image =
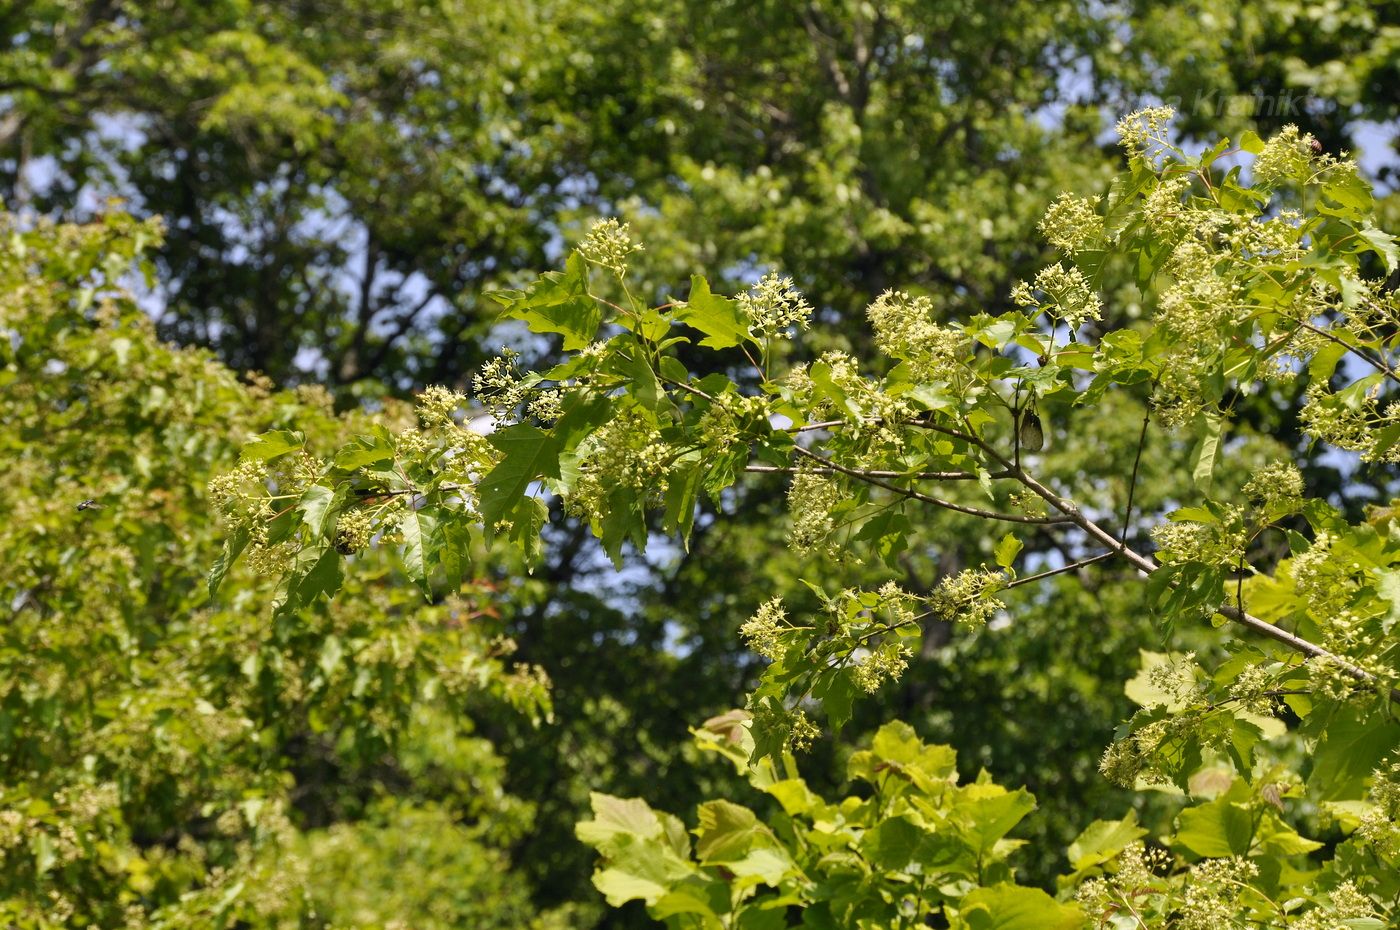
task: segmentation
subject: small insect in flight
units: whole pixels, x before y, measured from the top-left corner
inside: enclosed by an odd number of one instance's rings
[[[86,499],[77,504],[76,510],[80,512],[95,509],[101,509],[103,505],[99,503],[94,499]]]

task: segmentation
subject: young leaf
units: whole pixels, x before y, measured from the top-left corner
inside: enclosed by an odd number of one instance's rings
[[[712,294],[706,278],[693,274],[691,281],[691,292],[688,301],[676,310],[676,319],[706,334],[706,338],[700,341],[701,346],[717,349],[733,347],[750,340],[748,323],[735,300]]]
[[[303,448],[305,441],[304,433],[288,430],[274,430],[259,435],[244,445],[241,453],[243,459],[253,461],[269,461],[295,450]]]

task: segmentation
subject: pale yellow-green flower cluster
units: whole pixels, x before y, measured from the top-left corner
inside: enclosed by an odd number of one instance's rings
[[[417,395],[417,412],[425,428],[445,427],[455,425],[455,413],[467,399],[465,395],[442,386],[430,386]]]
[[[1198,681],[1196,655],[1193,651],[1181,655],[1173,656],[1148,669],[1148,679],[1153,688],[1170,704],[1185,705],[1192,703],[1201,697],[1201,685]]]
[[[780,637],[789,627],[782,599],[776,597],[761,605],[758,611],[741,626],[739,632],[744,641],[749,648],[769,659],[775,661],[783,657],[785,649]]]
[[[1236,565],[1243,556],[1248,538],[1240,521],[1242,513],[1237,507],[1220,523],[1207,523],[1185,520],[1158,525],[1150,533],[1157,548],[1156,558],[1163,563],[1197,562],[1231,566]]]
[[[1325,383],[1317,382],[1309,386],[1300,418],[1304,432],[1339,449],[1358,453],[1363,462],[1400,463],[1400,443],[1393,443],[1387,448],[1381,444],[1382,431],[1400,425],[1400,402],[1391,402],[1381,407],[1374,390],[1349,402],[1330,392]]]
[[[1296,466],[1287,462],[1274,462],[1257,470],[1243,488],[1243,493],[1252,503],[1265,508],[1294,507],[1300,504],[1304,488],[1303,477]]]
[[[1285,181],[1306,174],[1314,154],[1315,139],[1310,134],[1302,134],[1296,125],[1288,124],[1269,140],[1257,156],[1252,168],[1254,182],[1263,187],[1273,187]]]
[[[1005,586],[1006,579],[1003,573],[982,568],[964,570],[956,574],[944,578],[928,599],[930,614],[940,620],[961,622],[969,626],[982,626],[998,612],[1005,609],[1005,604],[993,595]]]
[[[901,426],[914,416],[915,410],[904,398],[892,395],[884,390],[882,385],[862,376],[855,358],[837,349],[822,353],[818,363],[828,366],[830,379],[846,402],[838,407],[827,398],[809,409],[809,415],[815,418],[830,416],[847,419],[850,425],[844,430],[845,436],[862,441],[862,454],[851,463],[858,466],[901,454],[905,450],[906,439]],[[794,387],[804,387],[810,390],[811,380],[808,375],[788,383]]]
[[[1319,617],[1334,615],[1343,611],[1350,602],[1356,585],[1353,579],[1355,568],[1334,552],[1335,536],[1327,531],[1318,532],[1311,548],[1292,556],[1291,567],[1295,592],[1314,614]]]
[[[1119,120],[1115,128],[1121,144],[1132,159],[1148,159],[1155,148],[1169,145],[1166,132],[1175,114],[1174,108],[1166,106],[1144,108],[1130,113]]]
[[[565,499],[566,508],[572,513],[584,516],[595,522],[601,522],[611,510],[610,496],[619,488],[652,500],[666,491],[671,466],[671,450],[663,440],[656,425],[637,411],[629,409],[621,413],[591,435],[579,448],[578,476]]]
[[[630,224],[620,224],[614,217],[597,221],[578,247],[578,252],[588,261],[621,276],[626,273],[628,256],[644,250],[644,246],[632,240],[629,232]]]
[[[890,640],[881,643],[860,660],[854,671],[854,681],[865,693],[874,693],[887,681],[897,681],[906,669],[912,650],[902,642]]]
[[[373,534],[373,520],[368,513],[360,509],[352,509],[341,513],[336,523],[335,545],[338,551],[347,555],[359,552],[366,548],[370,542]]]
[[[544,424],[552,424],[562,416],[564,393],[558,387],[535,392],[528,403],[527,411],[530,416]]]
[[[835,527],[832,511],[842,498],[841,490],[835,482],[826,476],[813,472],[800,472],[794,478],[788,492],[788,505],[792,520],[788,538],[795,551],[804,554],[827,547],[829,538]]]
[[[1274,714],[1276,705],[1274,698],[1266,692],[1273,688],[1274,681],[1267,668],[1261,665],[1253,665],[1245,668],[1228,687],[1229,696],[1243,711],[1260,716],[1270,716]]]
[[[1051,244],[1070,255],[1096,243],[1102,238],[1104,231],[1103,218],[1096,213],[1101,197],[1080,198],[1064,192],[1049,207],[1039,224],[1039,228]]]
[[[1236,923],[1242,893],[1250,881],[1258,877],[1258,867],[1247,859],[1237,856],[1229,858],[1205,859],[1190,868],[1190,881],[1186,883],[1180,926],[1183,930],[1218,930]]]
[[[887,290],[868,308],[867,313],[875,333],[877,348],[887,356],[905,361],[918,381],[954,381],[961,372],[969,341],[965,333],[941,326],[932,321],[933,301],[926,296],[912,297],[903,291]]]
[[[1110,876],[1091,878],[1082,883],[1076,893],[1076,901],[1089,913],[1097,916],[1124,910],[1124,903],[1157,891],[1162,884],[1160,876],[1171,868],[1174,860],[1170,853],[1160,848],[1147,849],[1140,843],[1132,843],[1117,856],[1115,871]]]
[[[1102,301],[1078,267],[1066,267],[1059,262],[1041,270],[1037,275],[1033,286],[1020,281],[1012,290],[1011,299],[1016,305],[1045,312],[1075,331],[1088,322],[1102,319]]]
[[[266,515],[267,490],[266,485],[268,474],[266,466],[262,461],[243,460],[231,471],[214,477],[207,483],[210,502],[229,528],[240,526]]]
[[[716,396],[697,424],[696,429],[699,440],[707,449],[722,451],[739,441],[741,421],[747,418],[763,414],[766,405],[764,398],[757,396],[748,396],[731,393],[723,393]]]
[[[791,278],[770,271],[747,291],[740,294],[736,298],[740,310],[749,323],[751,331],[761,337],[769,337],[785,333],[792,327],[804,328],[808,325],[812,308],[801,293],[797,290]]]
[[[1383,857],[1392,858],[1400,854],[1400,763],[1394,763],[1375,771],[1368,794],[1369,809],[1363,814],[1357,832],[1361,839]]]
[[[529,385],[524,379],[518,367],[520,353],[507,347],[502,347],[499,354],[484,364],[473,380],[473,390],[495,419],[507,419],[513,416],[516,410],[529,394]]]
[[[753,726],[755,730],[767,730],[782,734],[784,748],[790,752],[806,752],[820,735],[820,731],[803,710],[799,709],[788,710],[768,704],[753,709]]]

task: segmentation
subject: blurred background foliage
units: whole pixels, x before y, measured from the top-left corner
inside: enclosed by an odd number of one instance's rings
[[[1107,130],[1115,116],[1148,102],[1176,102],[1187,139],[1298,125],[1333,150],[1357,148],[1395,226],[1400,71],[1400,3],[997,0],[993,2],[420,0],[12,0],[0,4],[0,195],[8,209],[4,326],[23,333],[5,359],[3,595],[14,616],[4,632],[3,761],[8,806],[114,782],[122,811],[86,879],[35,849],[27,872],[6,859],[4,887],[22,916],[63,888],[127,888],[87,919],[105,925],[134,904],[195,926],[217,907],[247,922],[414,926],[641,925],[641,910],[606,912],[588,882],[593,854],[572,838],[591,789],[645,797],[659,809],[682,810],[725,791],[726,773],[692,759],[687,727],[739,703],[756,667],[734,631],[761,601],[778,593],[801,605],[780,479],[749,481],[691,541],[612,570],[582,526],[551,530],[547,565],[531,576],[499,556],[464,595],[424,606],[387,561],[333,608],[274,629],[259,578],[236,577],[215,605],[201,592],[219,537],[203,502],[204,484],[254,431],[316,421],[327,446],[363,418],[405,416],[395,401],[430,383],[460,387],[502,342],[545,355],[498,319],[484,294],[550,266],[596,215],[619,215],[648,246],[632,266],[656,301],[679,294],[692,271],[731,291],[771,266],[793,276],[819,312],[797,353],[868,345],[864,306],[887,286],[931,295],[950,319],[1009,308],[1008,291],[1049,255],[1035,224],[1059,191],[1100,192],[1120,159]],[[979,634],[932,626],[893,703],[925,740],[955,745],[963,765],[1036,793],[1024,879],[1047,882],[1069,837],[1129,801],[1096,774],[1098,755],[1131,705],[1118,686],[1162,640],[1135,587],[1098,572],[1093,587],[1072,575],[1019,591],[1006,615]],[[1068,417],[1048,410],[1046,474],[1101,489],[1103,511],[1121,508],[1143,408],[1123,398]],[[1327,461],[1306,457],[1289,395],[1239,399],[1240,444],[1223,459],[1217,482],[1237,488],[1256,465],[1280,456],[1300,458],[1313,492],[1355,512],[1366,502]],[[924,525],[899,580],[915,592],[989,553],[996,539],[977,523],[942,513]],[[1191,449],[1153,436],[1137,492],[1142,513],[1177,496]],[[843,756],[880,720],[870,715],[805,767],[815,787],[840,782]],[[153,265],[132,303],[109,292],[117,267],[146,245]],[[1145,313],[1127,274],[1103,282],[1113,326]],[[889,578],[884,566],[830,563],[828,589]],[[520,661],[549,674],[554,710],[549,716]],[[1048,537],[1027,547],[1046,561],[1064,557]],[[110,211],[114,195],[137,220]]]

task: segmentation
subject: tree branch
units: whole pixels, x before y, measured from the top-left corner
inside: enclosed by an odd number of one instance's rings
[[[951,502],[892,484],[877,477],[873,477],[858,470],[840,465],[799,446],[796,451],[840,473],[886,490],[945,509],[987,519],[1028,524],[1043,525],[1073,522],[1070,517],[1037,517],[1015,514],[1008,514]]]
[[[1058,495],[1000,454],[984,440],[974,435],[929,423],[920,424],[967,441],[981,449],[1002,465],[1017,480],[1063,514],[1072,522],[1111,551],[1126,560],[1145,575],[1151,575],[1162,567],[1152,559],[1139,553],[1082,513],[1074,502]],[[1222,604],[1214,610],[1229,619],[1308,656],[1333,662],[1350,677],[1364,684],[1373,685],[1381,683],[1376,676],[1323,647],[1245,612],[1233,605]],[[1400,703],[1400,688],[1389,688],[1389,694],[1393,702]]]

